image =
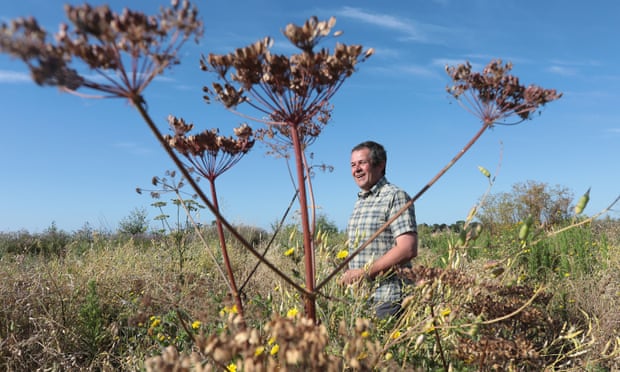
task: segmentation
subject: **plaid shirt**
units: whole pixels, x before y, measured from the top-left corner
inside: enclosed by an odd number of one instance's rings
[[[356,249],[381,227],[385,222],[399,211],[410,199],[409,195],[404,191],[396,186],[389,183],[383,176],[368,192],[360,191],[347,227],[347,231],[349,242],[349,246],[352,251]],[[349,262],[350,268],[362,268],[382,256],[392,248],[396,242],[395,238],[404,233],[417,231],[414,206],[412,206],[396,219],[374,240],[355,257]],[[401,280],[395,276],[391,276],[381,280],[374,294],[374,303],[401,301]],[[409,262],[402,266],[411,266]]]

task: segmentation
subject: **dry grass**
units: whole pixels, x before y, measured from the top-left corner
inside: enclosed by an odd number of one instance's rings
[[[349,370],[443,370],[444,362],[455,370],[576,370],[611,371],[619,369],[620,342],[618,309],[620,289],[620,245],[607,238],[605,251],[599,252],[593,274],[558,277],[543,283],[523,279],[524,270],[512,265],[498,276],[484,255],[464,256],[458,263],[439,268],[436,263],[446,259],[445,252],[422,248],[413,270],[403,273],[413,279],[405,313],[400,319],[381,323],[372,319],[363,299],[364,288],[346,289],[331,282],[318,300],[320,328],[304,322],[301,297],[261,265],[243,290],[249,329],[238,330],[225,283],[205,249],[218,250],[192,243],[188,248],[182,279],[173,253],[156,244],[109,240],[103,240],[88,250],[69,249],[62,255],[50,257],[24,254],[4,254],[0,260],[0,362],[4,371],[55,370],[164,370],[173,366],[195,366],[198,361],[209,368],[224,369],[233,364],[244,370]],[[317,249],[318,277],[324,276],[338,262],[334,254],[343,247],[341,237],[331,237]],[[283,255],[292,244],[285,241],[272,247],[267,256],[287,273],[302,272],[300,257]],[[256,261],[232,245],[235,269],[242,283]]]

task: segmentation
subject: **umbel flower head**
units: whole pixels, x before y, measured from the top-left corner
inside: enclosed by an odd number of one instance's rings
[[[530,118],[539,108],[547,103],[560,98],[562,94],[553,89],[546,89],[533,85],[526,87],[520,84],[518,77],[509,74],[512,68],[512,63],[502,64],[502,60],[493,60],[481,72],[472,72],[470,62],[456,66],[447,66],[446,71],[453,81],[454,85],[447,87],[447,91],[452,95],[467,109],[480,118],[486,124],[491,125],[500,120],[505,120],[514,115],[519,116],[519,122]]]
[[[256,137],[260,139],[279,139],[284,143],[291,143],[291,130],[296,130],[301,143],[307,145],[319,134],[329,119],[331,110],[328,102],[345,80],[354,73],[358,62],[364,61],[373,54],[372,48],[364,52],[362,46],[337,43],[332,53],[326,48],[315,50],[319,43],[331,33],[336,21],[333,17],[326,21],[320,21],[315,17],[311,17],[301,26],[289,24],[283,32],[290,42],[298,48],[301,52],[288,56],[271,53],[272,39],[267,37],[248,46],[223,55],[210,54],[201,58],[201,70],[215,73],[218,81],[213,82],[210,87],[203,87],[207,103],[213,98],[229,109],[236,109],[243,102],[259,112],[257,121],[266,122],[268,129],[257,131]],[[340,32],[335,32],[332,36],[338,36]]]
[[[79,6],[65,5],[65,12],[73,28],[63,23],[53,38],[55,43],[48,40],[48,33],[32,18],[18,18],[7,25],[3,23],[0,29],[0,52],[7,53],[26,62],[36,84],[58,86],[71,92],[83,87],[105,92],[111,96],[137,98],[150,82],[167,68],[179,63],[177,55],[179,49],[192,34],[196,39],[202,35],[203,25],[197,18],[197,10],[186,0],[180,4],[178,0],[172,0],[171,7],[161,9],[158,15],[150,16],[126,9],[121,13],[115,13],[106,5],[92,7],[87,4]],[[71,66],[75,59],[80,60],[89,69],[104,79],[95,80],[84,76]]]
[[[254,141],[252,138],[253,132],[251,127],[244,123],[234,129],[234,133],[237,138],[221,136],[218,129],[214,129],[206,130],[194,135],[187,134],[194,128],[194,124],[188,124],[181,118],[177,118],[173,116],[169,116],[168,120],[175,136],[166,135],[165,139],[169,145],[189,161],[190,167],[203,176],[208,179],[213,180],[236,164],[254,145]]]

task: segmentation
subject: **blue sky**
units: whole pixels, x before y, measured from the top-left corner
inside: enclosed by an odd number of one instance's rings
[[[166,132],[169,113],[186,119],[202,129],[217,127],[227,136],[243,119],[202,100],[202,87],[209,79],[198,67],[200,53],[225,53],[270,35],[275,39],[274,51],[289,54],[293,51],[280,32],[288,23],[300,24],[313,14],[324,20],[335,15],[338,29],[345,32],[338,41],[375,48],[376,53],[360,67],[335,96],[332,121],[310,149],[316,162],[335,166],[332,173],[317,173],[313,181],[318,210],[343,229],[358,191],[349,173],[350,148],[367,138],[383,143],[388,152],[387,179],[415,195],[463,146],[479,128],[480,123],[445,94],[449,81],[443,67],[469,61],[478,70],[496,57],[513,63],[513,72],[523,82],[563,91],[563,98],[548,105],[540,116],[514,127],[499,126],[485,133],[475,146],[415,204],[419,223],[450,223],[463,218],[487,189],[488,182],[476,169],[481,164],[497,176],[491,192],[508,192],[513,184],[530,180],[569,188],[577,197],[591,186],[591,201],[585,212],[591,215],[603,209],[620,194],[620,111],[616,108],[620,102],[620,51],[618,47],[620,2],[612,0],[594,2],[513,0],[317,1],[309,2],[265,0],[261,1],[197,1],[206,31],[199,45],[189,43],[182,49],[182,63],[149,86],[145,95],[152,116]],[[59,228],[72,232],[87,223],[95,229],[117,229],[119,221],[135,208],[146,207],[150,217],[158,215],[149,196],[136,194],[135,187],[149,188],[152,176],[161,176],[173,166],[135,110],[122,100],[88,100],[33,84],[23,63],[0,54],[0,96],[2,134],[0,138],[0,231],[27,230],[40,233],[54,222]],[[294,192],[284,160],[265,155],[266,148],[259,143],[238,165],[217,179],[220,208],[230,221],[269,228],[284,212]],[[0,21],[33,14],[48,31],[56,32],[58,24],[65,20],[62,1],[21,0],[0,2]],[[112,1],[107,3],[118,12],[125,6],[151,13],[168,1]],[[201,217],[207,224],[213,217],[206,210]]]

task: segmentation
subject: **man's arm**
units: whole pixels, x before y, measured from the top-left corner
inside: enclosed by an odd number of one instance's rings
[[[366,274],[371,278],[373,278],[390,269],[406,262],[407,262],[417,256],[418,241],[416,232],[409,232],[400,235],[395,239],[397,244],[387,252],[372,263],[368,269]]]
[[[396,266],[404,263],[417,256],[418,241],[416,232],[410,232],[399,235],[396,239],[396,245],[382,256],[375,260],[366,271],[363,269],[349,269],[343,274],[342,283],[349,284],[356,282],[366,275],[370,277],[371,279]]]

